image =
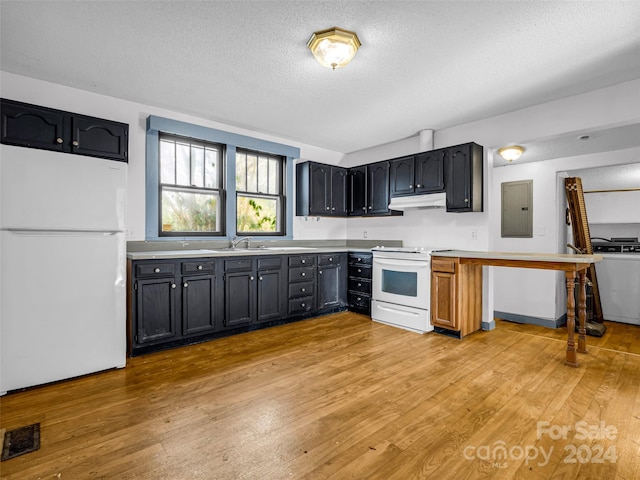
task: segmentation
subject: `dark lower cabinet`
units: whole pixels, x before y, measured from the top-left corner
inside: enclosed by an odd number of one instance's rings
[[[318,264],[316,281],[317,283],[317,311],[320,312],[346,306],[347,305],[346,294],[346,281],[347,277],[346,266],[347,265],[346,254],[329,254],[318,256]]]
[[[216,311],[218,300],[215,294],[215,277],[211,275],[205,276],[182,277],[182,309],[183,331],[183,335],[192,335],[215,331],[215,320],[217,316]]]
[[[177,337],[176,322],[176,284],[173,277],[163,278],[143,279],[136,282],[135,288],[136,310],[136,325],[134,341],[136,345],[141,345],[172,340]]]
[[[126,162],[128,161],[128,124],[73,113],[5,99],[0,99],[1,116],[1,142],[6,144],[97,157]]]
[[[173,259],[164,261],[140,260],[128,262],[129,289],[128,296],[129,354],[136,355],[197,342],[310,317],[317,314],[345,309],[347,304],[346,252],[317,255],[273,255],[208,258]]]
[[[372,254],[368,252],[348,253],[348,302],[350,310],[369,315],[371,314],[372,273]]]
[[[224,327],[234,327],[248,325],[254,320],[255,316],[256,307],[255,303],[256,291],[255,273],[250,270],[246,272],[239,272],[225,273],[225,310]]]

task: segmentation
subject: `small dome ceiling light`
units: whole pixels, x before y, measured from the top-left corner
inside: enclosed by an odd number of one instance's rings
[[[524,151],[524,147],[517,145],[513,145],[498,149],[498,153],[501,157],[509,162],[516,160],[521,156]]]
[[[356,33],[336,27],[330,29],[314,32],[307,44],[317,61],[322,65],[333,70],[346,66],[354,57],[361,44]]]

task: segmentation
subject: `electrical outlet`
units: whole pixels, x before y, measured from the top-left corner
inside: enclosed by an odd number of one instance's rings
[[[363,231],[363,238],[367,238],[367,231]]]
[[[472,229],[471,232],[471,239],[473,240],[477,240],[477,231],[476,229]]]

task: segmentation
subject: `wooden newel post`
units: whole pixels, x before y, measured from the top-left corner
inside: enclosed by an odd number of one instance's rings
[[[579,277],[579,311],[578,350],[577,348],[578,353],[587,353],[586,342],[586,270],[582,270],[578,273]]]
[[[578,367],[577,357],[574,338],[575,328],[575,300],[574,296],[575,288],[575,271],[565,271],[566,278],[567,300],[567,325],[568,335],[565,364],[574,367]]]

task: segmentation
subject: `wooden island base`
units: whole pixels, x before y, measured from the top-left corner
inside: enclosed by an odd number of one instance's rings
[[[482,315],[481,307],[482,289],[482,277],[479,273],[482,266],[491,266],[556,270],[565,272],[567,295],[567,343],[565,364],[572,367],[579,367],[577,353],[587,353],[586,340],[586,272],[590,265],[602,260],[602,255],[580,255],[558,254],[452,251],[436,252],[432,258],[432,322],[436,327],[443,318],[442,311],[452,312],[451,317],[456,319],[455,312],[464,310],[467,315],[466,324],[473,327],[460,335],[463,336],[480,328]],[[451,288],[447,289],[438,288],[442,283],[442,274],[437,272],[439,267],[446,264],[453,265],[450,275]],[[576,274],[579,279],[579,293],[578,316],[579,324],[577,350],[575,340],[575,284]],[[470,299],[475,307],[469,310]]]

